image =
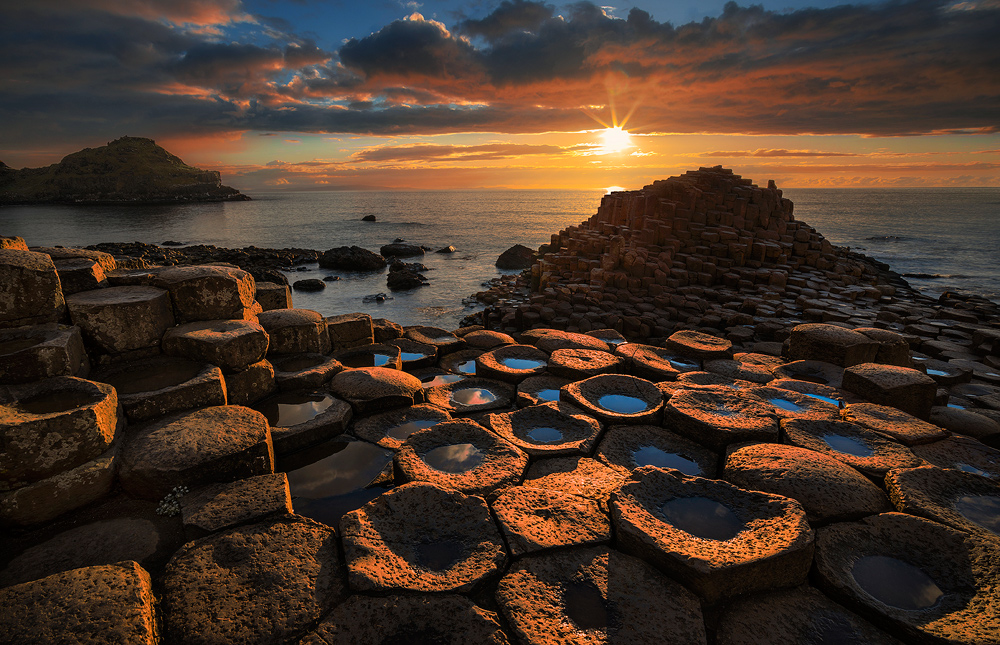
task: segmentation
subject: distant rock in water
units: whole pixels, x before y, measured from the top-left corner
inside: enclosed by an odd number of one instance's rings
[[[317,279],[304,279],[293,282],[292,288],[298,291],[309,291],[311,292],[324,290],[326,286],[324,281]]]
[[[326,251],[318,260],[320,267],[325,268],[342,270],[365,271],[379,270],[385,267],[387,262],[383,256],[357,246],[343,246]]]
[[[251,199],[235,189],[222,185],[220,172],[203,170],[189,166],[148,138],[122,137],[102,147],[85,149],[67,156],[59,163],[46,167],[15,170],[0,162],[0,204],[66,203],[121,204],[239,201]]]
[[[397,242],[391,244],[383,245],[380,249],[381,255],[387,257],[393,256],[404,257],[423,255],[424,251],[421,246]]]
[[[535,254],[533,250],[521,244],[517,244],[503,252],[497,259],[495,266],[501,269],[521,269],[530,268],[536,259]]]
[[[363,221],[369,222],[373,222],[377,221],[376,216],[371,214],[363,217],[362,220]]]

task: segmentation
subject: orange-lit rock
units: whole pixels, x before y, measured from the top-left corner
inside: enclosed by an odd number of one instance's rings
[[[644,425],[640,426],[612,426],[604,435],[594,456],[603,463],[629,473],[644,466],[655,466],[661,468],[673,468],[686,474],[710,478],[715,478],[718,460],[718,455],[699,444],[660,427]]]
[[[773,406],[758,398],[722,390],[687,390],[679,390],[666,404],[664,410],[664,427],[719,452],[726,445],[744,441],[778,441],[778,419]]]
[[[515,557],[542,550],[573,545],[580,546],[608,543],[611,539],[610,520],[595,500],[559,491],[516,486],[506,490],[491,503],[512,554]]]
[[[490,414],[484,418],[484,425],[534,458],[577,455],[584,456],[591,454],[602,426],[596,420],[586,415],[579,409],[569,404],[558,402],[551,402],[517,410],[513,412]]]

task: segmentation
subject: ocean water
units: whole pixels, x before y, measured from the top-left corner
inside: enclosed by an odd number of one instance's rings
[[[253,194],[250,202],[141,207],[71,206],[25,206],[0,208],[0,235],[20,235],[32,246],[84,246],[101,242],[143,242],[159,244],[167,240],[232,247],[298,247],[322,250],[343,245],[357,245],[373,250],[398,238],[437,249],[453,244],[458,252],[403,259],[425,263],[430,286],[403,292],[388,292],[384,272],[374,273],[323,270],[314,264],[289,273],[289,280],[340,275],[319,293],[292,292],[295,306],[317,310],[325,315],[359,311],[407,325],[420,324],[451,328],[476,307],[462,301],[485,287],[483,283],[504,273],[493,266],[498,254],[517,242],[533,248],[549,241],[551,234],[589,218],[597,209],[604,191],[510,191],[314,192]],[[897,272],[935,277],[907,278],[913,286],[932,294],[952,289],[1000,300],[1000,189],[786,189],[784,195],[795,202],[795,217],[814,226],[835,244],[844,245],[890,264]],[[391,298],[382,302],[365,302],[364,297],[384,292]],[[372,214],[378,222],[363,222],[360,218]]]

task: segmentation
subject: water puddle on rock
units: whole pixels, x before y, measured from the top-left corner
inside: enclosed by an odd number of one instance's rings
[[[955,467],[959,470],[990,478],[995,478],[997,475],[966,463],[960,462],[955,464]]]
[[[861,557],[854,565],[851,572],[854,579],[863,590],[877,600],[887,605],[906,610],[915,610],[924,609],[935,605],[944,594],[931,577],[919,568],[896,558],[886,556],[877,555]]]
[[[394,359],[394,356],[378,353],[360,353],[347,356],[339,360],[345,367],[354,368],[377,367],[384,366]]]
[[[541,426],[532,428],[526,433],[527,438],[536,443],[555,443],[563,440],[563,433],[559,430],[553,427],[545,427]]]
[[[654,446],[643,446],[632,452],[632,457],[637,467],[652,466],[678,470],[685,474],[695,476],[703,474],[698,463],[679,454],[668,452]]]
[[[482,388],[465,388],[454,390],[450,396],[451,402],[459,405],[468,406],[482,405],[494,402],[498,397],[492,392]]]
[[[871,456],[875,453],[869,446],[859,439],[833,434],[829,434],[822,437],[823,441],[831,448],[836,451],[841,453],[859,457],[867,457]]]
[[[436,571],[445,571],[464,559],[466,548],[460,541],[446,539],[433,542],[423,543],[415,545],[414,549],[417,561],[420,566]]]
[[[482,464],[484,457],[483,452],[471,443],[464,443],[442,446],[432,449],[421,457],[431,468],[444,472],[456,474],[471,470]]]
[[[400,440],[405,440],[412,434],[419,430],[431,427],[441,422],[436,419],[416,419],[391,428],[386,431],[385,436]]]
[[[935,376],[947,376],[951,373],[943,370],[932,369],[927,369],[926,371],[928,375]]]
[[[681,530],[697,537],[714,540],[728,540],[734,537],[744,529],[744,525],[728,506],[706,497],[695,496],[670,500],[661,506],[661,511],[669,523]]]
[[[421,381],[424,389],[441,385],[445,385],[463,380],[467,377],[456,374],[442,374],[429,377],[425,377]]]
[[[772,405],[783,410],[791,412],[796,412],[800,411],[804,408],[791,401],[781,398],[773,398],[768,400]]]
[[[460,363],[456,365],[455,370],[460,373],[466,375],[476,375],[476,365],[475,360],[469,360]]]
[[[401,352],[400,358],[403,362],[407,362],[421,360],[426,358],[430,355],[416,352]]]
[[[958,498],[955,502],[955,508],[961,515],[970,521],[995,534],[1000,535],[1000,497],[987,495],[971,495]]]
[[[816,383],[819,384],[828,384],[828,380],[823,371],[817,368],[798,366],[790,370],[793,379]]]
[[[607,605],[599,589],[593,584],[589,582],[571,582],[564,587],[563,594],[563,601],[566,616],[575,624],[582,629],[586,630],[595,629],[606,629],[609,625],[609,613]]]
[[[297,372],[309,369],[318,366],[326,361],[319,357],[294,357],[275,362],[275,367],[279,370],[285,372]]]
[[[134,369],[115,374],[103,381],[114,386],[119,394],[134,394],[144,392],[152,392],[180,385],[196,377],[202,369],[202,365],[194,362],[179,362]]]
[[[701,366],[699,361],[696,360],[678,356],[671,356],[666,359],[675,369],[682,371],[694,371],[699,370]]]
[[[89,393],[72,390],[66,390],[37,395],[17,402],[16,407],[31,414],[42,415],[67,411],[99,401],[101,397]]]
[[[266,417],[271,427],[291,427],[311,420],[320,414],[332,405],[335,399],[329,395],[321,393],[310,393],[288,392],[271,397],[253,406]]]
[[[632,414],[641,412],[646,410],[650,407],[645,401],[639,398],[625,395],[612,394],[608,394],[600,397],[597,402],[598,406],[604,409],[615,413],[624,414]]]
[[[535,393],[535,397],[540,401],[544,401],[549,402],[554,401],[558,401],[560,397],[560,391],[557,389],[544,389]]]
[[[529,359],[511,358],[503,358],[498,361],[503,366],[513,370],[533,370],[546,365],[547,364],[543,361]]]
[[[817,394],[803,393],[803,395],[829,403],[839,407],[842,401],[840,399],[836,399]]]

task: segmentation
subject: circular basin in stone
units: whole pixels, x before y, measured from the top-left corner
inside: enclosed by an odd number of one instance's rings
[[[665,347],[681,355],[704,360],[732,358],[732,341],[696,331],[685,330],[676,332],[666,340]]]
[[[738,390],[756,385],[746,381],[740,381],[717,374],[701,371],[693,371],[680,374],[675,382],[671,384],[675,390],[679,388],[701,389],[708,388],[726,388],[732,390]]]
[[[975,439],[958,435],[954,435],[943,440],[936,442],[913,447],[912,451],[918,457],[938,467],[958,470],[979,475],[995,480],[1000,480],[1000,450],[989,447]],[[919,464],[907,464],[899,467],[911,467]]]
[[[529,457],[514,445],[476,423],[468,420],[453,420],[443,422],[410,435],[398,450],[395,463],[405,481],[422,481],[472,494],[484,494],[493,490],[518,483],[524,474]]]
[[[717,645],[849,645],[903,645],[900,641],[883,632],[867,621],[832,601],[814,587],[804,585],[793,589],[782,590],[738,600],[727,606],[719,619],[716,640]]]
[[[561,643],[677,643],[703,644],[707,641],[699,600],[685,588],[664,576],[642,560],[603,547],[584,547],[550,553],[527,556],[515,563],[497,586],[496,599],[502,612],[514,629],[519,643],[530,645]]]
[[[606,510],[608,497],[612,491],[616,489],[627,476],[623,471],[610,467],[595,459],[584,457],[561,457],[539,460],[532,464],[525,475],[524,486],[559,491],[596,500]]]
[[[794,379],[776,379],[768,384],[770,387],[793,391],[839,407],[843,404],[864,402],[861,398],[848,392],[825,385]]]
[[[655,346],[636,343],[619,344],[614,349],[614,353],[624,361],[624,371],[629,374],[654,381],[674,381],[682,371],[692,371],[700,369],[700,360],[677,356],[676,352]],[[681,367],[675,366],[671,359],[676,360]],[[681,369],[686,364],[686,369]]]
[[[995,482],[972,473],[939,468],[935,466],[923,466],[915,468],[893,470],[889,472],[885,480],[886,488],[893,503],[899,511],[928,518],[976,535],[982,539],[1000,542],[1000,486]]]
[[[371,344],[342,350],[332,353],[333,358],[337,360],[346,368],[365,368],[378,367],[398,370],[402,368],[401,349],[395,345],[387,344]]]
[[[508,641],[499,624],[496,614],[479,607],[466,597],[452,594],[393,595],[379,598],[360,595],[353,596],[338,606],[301,642],[305,645],[425,644],[430,645],[508,645]]]
[[[920,464],[920,458],[914,455],[907,447],[884,436],[849,422],[841,421],[793,419],[782,421],[782,432],[786,442],[796,446],[828,455],[858,470],[880,483],[890,469],[914,467]]]
[[[89,372],[89,360],[86,355],[79,327],[50,324],[0,330],[0,384],[26,383],[54,376],[75,376],[86,377]]]
[[[886,513],[853,523],[839,523],[818,529],[815,559],[818,584],[828,595],[873,621],[885,625],[905,642],[965,643],[986,645],[995,642],[1000,629],[1000,612],[994,611],[999,601],[1000,573],[995,564],[1000,556],[1000,548],[995,542],[985,541],[942,524],[902,513]]]
[[[549,354],[559,349],[584,349],[610,352],[610,346],[602,340],[588,335],[555,330],[547,330],[547,332],[536,338],[534,344],[541,350]],[[522,335],[522,342],[525,342],[525,335]]]
[[[721,390],[687,390],[676,391],[664,407],[664,427],[719,452],[728,444],[746,441],[777,441],[779,432],[778,419],[773,406],[758,398],[734,392]]]
[[[512,412],[491,414],[486,417],[484,425],[534,458],[575,455],[585,456],[592,452],[601,429],[600,424],[577,408],[565,403],[551,402],[519,409]]]
[[[321,442],[344,432],[352,417],[352,410],[350,405],[323,390],[299,390],[278,393],[255,403],[252,408],[262,413],[271,427],[271,434],[275,452],[279,454],[287,454],[301,448]]]
[[[357,510],[348,513],[341,519],[340,528],[350,587],[360,591],[383,591],[404,590],[424,592],[472,591],[484,579],[497,573],[506,561],[506,553],[500,535],[484,499],[426,483],[411,483],[394,488]]]
[[[745,394],[758,397],[773,406],[775,414],[784,419],[817,419],[840,420],[840,406],[790,390],[771,387],[755,387],[744,390]]]
[[[896,408],[870,403],[855,403],[845,407],[842,412],[843,419],[889,437],[905,445],[910,446],[928,443],[947,437],[949,433],[939,427],[910,415]]]
[[[451,353],[439,359],[439,366],[447,371],[469,377],[477,375],[477,359],[484,353],[483,350],[473,349],[466,349]]]
[[[461,416],[481,412],[506,408],[510,406],[515,394],[515,390],[512,385],[493,380],[481,378],[468,378],[457,382],[426,389],[425,397],[427,402],[449,412],[455,416]]]
[[[453,333],[443,329],[432,327],[417,327],[407,329],[404,336],[408,339],[421,343],[434,346],[437,350],[439,357],[462,349],[466,346],[464,341]]]
[[[814,535],[808,524],[805,511],[797,501],[781,496],[738,488],[725,482],[685,476],[678,472],[648,466],[635,471],[611,497],[610,504],[619,548],[652,563],[696,592],[706,602],[711,603],[740,594],[804,583],[812,561]]]
[[[518,384],[517,393],[517,407],[523,407],[560,400],[560,389],[572,381],[554,376],[543,375],[528,378]]]
[[[579,380],[602,374],[624,372],[625,362],[623,358],[610,353],[597,350],[571,349],[561,349],[553,351],[549,358],[548,371],[554,375],[572,380]]]
[[[438,352],[435,346],[419,342],[405,338],[400,338],[388,342],[388,344],[400,348],[400,358],[403,369],[408,371],[432,366],[436,364],[438,356]]]
[[[66,471],[97,458],[111,447],[120,426],[124,428],[124,420],[119,418],[118,396],[110,385],[62,375],[33,383],[0,389],[0,491],[16,489]]]
[[[277,470],[286,472],[294,510],[296,514],[308,517],[333,527],[338,526],[341,517],[346,513],[361,507],[386,491],[379,485],[391,481],[394,451],[367,442],[349,439],[328,441],[318,445],[281,458],[277,465]]]
[[[800,360],[791,362],[775,368],[772,372],[776,378],[801,380],[837,388],[841,388],[844,368],[833,364],[820,361],[808,360]]]
[[[506,345],[484,353],[475,358],[475,373],[479,376],[516,384],[529,377],[537,375],[546,370],[548,355],[533,346],[527,345]]]
[[[420,404],[355,420],[351,430],[352,434],[360,438],[393,450],[397,450],[411,434],[451,419],[450,414],[432,405]]]
[[[822,523],[855,519],[891,510],[890,504],[883,491],[856,470],[838,459],[823,453],[792,446],[776,444],[756,444],[739,448],[728,455],[722,477],[728,481],[743,488],[785,496],[799,501],[805,509],[809,522]]]
[[[225,387],[221,368],[211,365],[174,357],[157,357],[149,359],[110,366],[94,374],[92,379],[112,385],[117,390],[120,403],[129,421],[142,421],[177,411],[213,405],[225,405],[227,401]]]
[[[441,385],[445,385],[463,380],[468,377],[450,372],[436,367],[430,367],[428,368],[421,368],[413,371],[412,374],[420,380],[423,388],[427,389]]]
[[[704,362],[705,371],[727,377],[736,380],[746,381],[760,385],[769,383],[775,378],[768,366],[748,361],[744,362],[731,359],[717,359]]]
[[[564,492],[515,485],[501,493],[491,504],[512,555],[518,557],[525,554],[558,547],[591,545],[611,542],[611,528],[609,519],[596,500]]]
[[[677,470],[687,475],[715,478],[719,456],[696,443],[658,426],[639,425],[641,426],[611,426],[599,444],[595,457],[605,464],[629,473],[644,466],[654,466],[660,468]]]
[[[307,388],[316,388],[323,385],[344,369],[343,365],[335,359],[321,354],[309,353],[294,355],[280,356],[271,361],[275,372],[274,378],[277,387],[282,390],[295,390]]]
[[[585,333],[585,335],[593,337],[603,341],[612,347],[625,343],[626,339],[617,331],[613,329],[601,329],[599,330],[593,330]]]
[[[612,424],[656,424],[662,419],[663,397],[662,392],[650,381],[633,376],[610,374],[596,376],[561,387],[561,399],[577,406],[603,423]]]

